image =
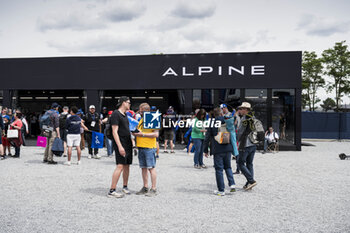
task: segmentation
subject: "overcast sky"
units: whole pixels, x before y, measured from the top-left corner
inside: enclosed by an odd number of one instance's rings
[[[335,42],[346,40],[350,45],[350,0],[249,0],[245,1],[227,0],[189,0],[185,1],[179,0],[52,0],[0,0],[0,58],[15,57],[87,56],[166,53],[244,52],[249,51],[316,51],[319,55],[325,49],[332,47]]]

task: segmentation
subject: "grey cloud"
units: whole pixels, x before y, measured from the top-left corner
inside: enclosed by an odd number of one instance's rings
[[[210,17],[215,14],[216,7],[212,2],[200,1],[202,2],[197,2],[197,4],[189,2],[183,2],[179,3],[171,13],[174,16],[182,18],[195,19],[200,19]]]
[[[85,30],[105,28],[105,24],[97,17],[95,17],[95,18],[90,15],[83,15],[76,12],[74,13],[68,13],[65,15],[50,15],[46,17],[42,17],[37,20],[37,25],[40,31],[57,30],[69,29],[76,30]]]
[[[187,40],[194,41],[198,41],[205,40],[209,39],[209,40],[213,39],[213,33],[211,33],[211,29],[209,27],[201,25],[202,26],[195,26],[188,29],[182,31],[181,33]]]
[[[132,20],[141,16],[146,10],[146,9],[145,5],[141,4],[137,4],[137,2],[132,3],[128,2],[126,2],[122,4],[118,4],[118,6],[114,7],[113,8],[102,13],[101,15],[105,18],[113,22],[131,21]]]
[[[192,22],[188,19],[172,17],[167,17],[159,22],[158,24],[149,25],[140,27],[142,29],[149,29],[159,31],[168,31],[178,29],[186,26],[190,24]]]
[[[350,28],[350,21],[344,21],[334,20],[326,18],[319,18],[312,15],[303,15],[299,22],[297,26],[297,30],[301,30],[305,31],[308,35],[325,37],[333,35],[333,34],[347,32]]]
[[[253,43],[252,45],[255,46],[259,44],[265,44],[265,45],[270,43],[272,41],[276,39],[276,37],[272,36],[270,36],[270,32],[267,30],[262,30],[258,31],[255,37],[256,39]]]
[[[334,35],[332,34],[347,32],[350,28],[350,22],[343,22],[345,23],[335,24],[323,25],[319,25],[316,27],[309,28],[307,31],[307,34],[311,35],[320,36],[325,36],[323,37]]]
[[[306,15],[303,15],[299,21],[298,26],[299,29],[301,29],[309,25],[315,20],[315,16],[308,14],[304,14]]]
[[[107,54],[105,53],[114,54],[137,53],[148,52],[150,44],[154,44],[149,38],[144,36],[140,33],[130,33],[132,34],[122,35],[118,34],[118,35],[105,34],[97,36],[94,36],[84,40],[68,41],[63,42],[61,41],[53,41],[47,42],[48,46],[57,49],[62,52],[67,53],[84,53]]]

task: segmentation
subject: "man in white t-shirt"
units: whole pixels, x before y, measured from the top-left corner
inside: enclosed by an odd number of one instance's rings
[[[278,134],[276,133],[272,127],[269,127],[269,128],[268,132],[267,130],[265,134],[264,147],[264,152],[262,153],[266,153],[267,147],[272,143],[277,142],[277,141],[279,138]]]

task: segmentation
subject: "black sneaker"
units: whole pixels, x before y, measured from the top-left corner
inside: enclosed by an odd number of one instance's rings
[[[47,163],[48,161],[49,160],[45,159],[44,158],[43,163]]]
[[[55,161],[48,161],[47,163],[49,164],[56,165],[58,163]]]

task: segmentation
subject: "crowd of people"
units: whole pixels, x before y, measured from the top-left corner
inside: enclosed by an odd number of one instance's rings
[[[242,173],[247,181],[243,188],[248,190],[257,185],[254,176],[253,161],[258,142],[250,137],[254,130],[253,126],[255,118],[252,112],[250,103],[244,102],[235,110],[229,111],[227,105],[223,104],[209,112],[204,109],[196,109],[192,116],[194,123],[191,128],[179,127],[174,124],[169,124],[160,130],[156,129],[145,129],[143,125],[143,113],[157,110],[156,106],[151,106],[147,103],[142,103],[135,112],[130,109],[131,103],[128,97],[123,96],[119,98],[116,110],[108,110],[104,107],[101,113],[97,113],[94,105],[90,105],[86,114],[75,106],[69,107],[64,105],[61,112],[58,111],[62,107],[57,103],[53,103],[50,109],[42,114],[39,119],[39,125],[42,135],[47,137],[47,143],[42,162],[49,164],[58,164],[54,159],[52,148],[55,138],[60,138],[64,144],[63,156],[68,158],[64,165],[71,166],[73,147],[77,152],[77,164],[81,165],[81,151],[88,147],[88,158],[100,159],[99,149],[92,147],[92,132],[104,133],[105,144],[107,148],[107,157],[115,153],[116,168],[113,173],[108,197],[115,197],[119,198],[129,194],[128,181],[131,165],[133,161],[133,156],[138,155],[139,163],[142,173],[143,187],[135,194],[140,195],[154,196],[158,194],[157,185],[156,161],[159,157],[159,137],[164,140],[164,153],[169,153],[167,145],[169,143],[171,153],[175,153],[174,148],[177,133],[183,145],[187,138],[188,143],[185,149],[189,153],[194,152],[193,165],[195,169],[207,169],[203,161],[203,156],[209,157],[213,155],[217,189],[214,193],[219,196],[225,196],[224,170],[228,181],[230,192],[236,192],[234,174]],[[2,116],[0,122],[1,131],[0,154],[4,159],[6,155],[19,158],[21,145],[25,145],[25,134],[29,134],[28,124],[22,113],[18,110],[13,111],[4,107],[1,112]],[[264,152],[269,144],[278,140],[278,134],[271,128],[265,133]],[[164,121],[178,121],[184,118],[177,118],[174,109],[171,105],[163,116]],[[122,192],[117,192],[117,185],[121,174],[123,178]],[[209,127],[204,126],[204,121],[213,121],[222,123],[220,127],[208,123]],[[236,172],[232,171],[231,160],[236,160]],[[130,130],[130,122],[137,122],[136,129]],[[9,136],[10,131],[18,131],[18,137]],[[151,179],[151,189],[148,183],[149,174]],[[11,154],[11,146],[15,149],[14,155]]]

